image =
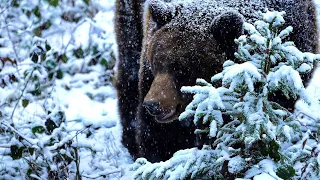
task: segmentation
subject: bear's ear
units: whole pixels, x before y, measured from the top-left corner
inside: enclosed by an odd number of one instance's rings
[[[163,0],[151,0],[149,3],[150,13],[153,20],[157,25],[157,29],[161,28],[163,26],[171,21],[174,16],[174,11],[175,11],[173,6],[170,6],[170,4],[162,1]]]
[[[213,36],[216,40],[220,42],[223,48],[227,48],[231,45],[235,44],[234,39],[238,38],[242,33],[243,35],[243,17],[239,13],[230,11],[222,14],[215,18],[213,23],[212,26],[212,30]]]

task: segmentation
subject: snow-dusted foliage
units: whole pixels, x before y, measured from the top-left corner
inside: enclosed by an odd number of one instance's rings
[[[116,125],[116,109],[113,109],[115,115],[109,113],[106,109],[116,106],[115,93],[111,86],[114,61],[112,52],[113,42],[112,30],[113,1],[104,2],[97,0],[93,1],[83,0],[47,0],[43,1],[35,0],[10,0],[0,2],[0,128],[0,179],[59,179],[104,178],[112,176],[121,176],[122,171],[119,167],[118,156],[122,153],[110,129]]]
[[[161,162],[152,164],[145,159],[141,158],[137,159],[134,165],[132,165],[131,170],[135,172],[135,179],[168,179],[172,180],[179,179],[194,179],[206,177],[211,177],[216,164],[215,159],[218,157],[212,149],[208,147],[205,147],[201,150],[195,149],[190,149],[178,151],[174,155],[175,158],[165,162]],[[207,166],[211,164],[213,166]]]
[[[261,19],[253,24],[244,23],[244,28],[248,33],[235,40],[238,46],[238,50],[235,54],[236,60],[229,60],[224,63],[223,72],[212,76],[212,84],[202,79],[198,79],[196,86],[182,88],[183,92],[195,94],[193,100],[186,108],[185,112],[180,115],[180,121],[192,117],[195,124],[205,128],[196,130],[196,133],[203,133],[211,139],[210,143],[201,150],[191,149],[178,151],[169,161],[152,164],[143,159],[137,160],[133,168],[137,179],[183,179],[214,178],[218,179],[231,178],[265,178],[284,179],[295,178],[320,179],[319,165],[320,161],[318,134],[310,131],[304,132],[300,123],[294,119],[293,114],[279,104],[268,99],[275,91],[280,91],[287,97],[296,99],[299,97],[306,102],[310,102],[299,74],[311,73],[314,61],[320,60],[320,55],[316,55],[299,51],[292,42],[284,42],[285,38],[294,30],[290,26],[282,30],[278,28],[285,23],[283,16],[285,12],[267,12],[261,14]],[[212,85],[221,82],[223,86],[216,88]],[[314,128],[319,131],[319,121]]]

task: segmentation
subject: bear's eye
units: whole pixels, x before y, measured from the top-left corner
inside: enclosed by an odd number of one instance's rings
[[[182,78],[186,76],[188,76],[188,72],[190,71],[188,66],[187,68],[185,64],[184,66],[181,62],[175,61],[172,65],[173,69],[172,70],[174,75],[175,73],[176,78]]]
[[[178,76],[184,76],[185,75],[184,71],[180,70],[178,70],[177,73]]]
[[[191,75],[187,73],[189,72],[188,71],[186,68],[185,70],[181,69],[175,69],[174,72],[176,79],[179,80],[184,79],[188,77],[188,75]]]

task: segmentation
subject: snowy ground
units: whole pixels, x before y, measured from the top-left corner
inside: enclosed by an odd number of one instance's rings
[[[112,85],[102,86],[103,83],[110,84],[110,79],[106,80],[107,74],[106,69],[99,64],[90,66],[88,73],[77,73],[72,76],[66,73],[61,80],[57,79],[52,91],[51,99],[47,99],[44,101],[58,103],[62,111],[64,111],[66,116],[66,128],[69,136],[75,136],[75,144],[79,147],[84,147],[79,150],[80,164],[80,169],[83,179],[130,179],[131,175],[127,172],[129,165],[133,162],[129,154],[120,142],[121,134],[121,127],[119,120],[117,106],[116,91]],[[116,49],[113,23],[114,9],[114,0],[96,0],[91,2],[99,11],[92,19],[86,19],[74,27],[75,23],[70,23],[64,26],[66,32],[62,36],[58,33],[43,32],[43,38],[47,40],[52,49],[68,49],[65,47],[81,47],[85,48],[89,46],[89,42],[96,40],[98,44],[113,44],[113,49]],[[22,127],[27,121],[31,121],[30,124],[43,124],[43,118],[47,115],[42,106],[44,100],[34,98],[25,108],[18,105],[14,115],[12,119],[16,125]],[[15,174],[16,170],[13,168],[20,169],[24,174],[29,167],[23,159],[13,160],[10,156],[6,156],[10,150],[10,144],[1,144],[6,138],[0,137],[0,179],[11,179],[11,175],[22,180],[23,174]],[[4,88],[0,87],[0,104],[10,99],[10,96],[17,96],[21,92],[8,86]],[[78,59],[72,62],[71,69],[80,72],[89,57],[85,57],[82,59]],[[11,71],[16,71],[11,67],[5,69],[1,69],[0,77]],[[4,55],[4,48],[0,47],[0,56],[4,57],[11,53],[9,49]],[[44,140],[40,138],[35,140],[30,139],[30,141],[40,144]],[[83,131],[89,131],[93,133],[88,137]],[[109,37],[105,40],[102,38],[90,39],[99,36]],[[13,110],[9,107],[6,109],[0,109],[8,112]],[[1,174],[1,172],[13,172],[9,175]],[[27,3],[31,3],[37,4],[41,1],[31,1]],[[84,3],[81,1],[74,1],[77,3]],[[20,66],[23,68],[29,68],[25,66]],[[58,24],[62,22],[54,22]]]
[[[122,132],[117,107],[117,101],[115,88],[111,86],[101,87],[97,89],[94,86],[104,72],[98,69],[90,74],[72,76],[68,76],[59,81],[56,94],[60,102],[64,105],[67,121],[71,122],[67,124],[69,128],[79,129],[83,125],[83,121],[88,124],[106,124],[105,127],[109,124],[115,124],[114,128],[101,128],[95,135],[94,141],[92,143],[91,141],[92,147],[101,148],[108,148],[107,153],[102,155],[108,157],[101,157],[101,161],[105,162],[101,168],[100,166],[99,170],[103,169],[107,172],[115,172],[114,174],[107,177],[111,179],[130,179],[132,173],[128,170],[131,163],[133,162],[128,152],[122,145],[120,141]],[[109,42],[111,43],[115,43],[113,19],[114,0],[105,1],[101,0],[97,1],[103,8],[101,12],[96,15],[95,19],[98,26],[103,28],[110,35]],[[89,33],[90,25],[89,23],[83,23],[76,31],[77,36],[76,43],[85,45],[88,40],[86,35]],[[89,166],[92,164],[92,159],[88,153],[88,158],[82,159],[80,168],[85,172],[87,170],[92,171],[92,167]],[[71,87],[71,90],[66,90],[65,86]],[[83,119],[81,123],[77,123],[79,119]],[[92,97],[102,97],[102,100],[98,98],[89,98]],[[112,49],[116,49],[116,45],[114,45]],[[88,141],[84,137],[82,141]],[[83,157],[87,157],[84,154]]]
[[[94,89],[92,83],[96,80],[92,80],[99,75],[97,74],[92,74],[91,77],[65,77],[59,84],[60,88],[56,90],[59,97],[60,102],[64,105],[69,129],[81,129],[84,120],[88,124],[106,124],[106,127],[110,124],[116,124],[116,126],[112,128],[102,128],[96,133],[93,142],[89,143],[95,148],[108,148],[107,154],[100,154],[109,157],[101,157],[102,161],[107,162],[102,168],[109,172],[122,172],[120,173],[115,173],[113,177],[116,178],[120,178],[128,179],[128,175],[127,170],[132,161],[127,151],[120,142],[121,134],[121,127],[117,111],[117,102],[115,89],[110,86]],[[81,166],[83,171],[86,172],[86,169],[93,170],[90,166],[92,159],[88,153],[88,158],[81,159]],[[107,97],[104,101],[98,101],[94,99],[89,99],[88,94],[96,95],[100,93]],[[66,85],[72,86],[71,90],[67,91],[64,87]],[[83,143],[87,141],[87,139],[83,138],[83,142],[79,138],[79,143]],[[88,84],[82,82],[86,80],[90,80]],[[82,119],[82,123],[78,123],[77,119]],[[87,157],[84,154],[83,157]],[[89,174],[93,174],[88,172],[87,172]]]

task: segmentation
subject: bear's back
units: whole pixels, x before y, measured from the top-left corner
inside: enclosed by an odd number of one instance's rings
[[[230,11],[234,11],[242,15],[246,22],[252,23],[258,19],[259,13],[267,10],[285,11],[286,13],[285,17],[286,23],[284,26],[293,26],[294,29],[293,34],[294,38],[292,39],[300,50],[316,53],[318,42],[314,41],[318,35],[314,32],[317,32],[316,9],[313,0],[201,0],[203,1],[195,0],[172,0],[167,2],[169,2],[170,6],[175,8],[174,17],[169,23],[164,25],[168,27],[173,26],[171,27],[185,28],[199,32],[204,31],[210,31],[210,28],[215,18],[224,12]],[[299,44],[303,41],[304,42],[308,41],[308,44]]]

